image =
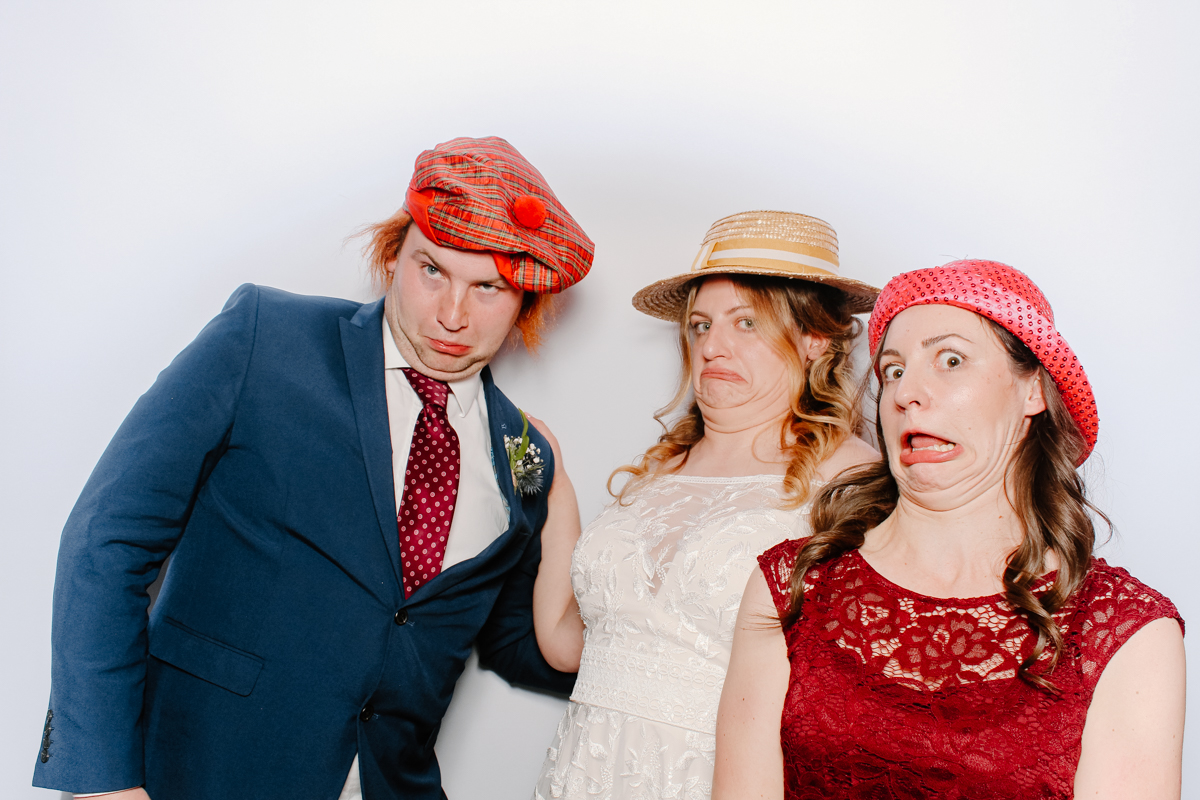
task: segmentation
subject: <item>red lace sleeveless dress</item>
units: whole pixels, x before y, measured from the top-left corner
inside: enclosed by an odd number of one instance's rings
[[[1032,687],[1016,676],[1017,667],[1037,642],[1025,621],[1012,612],[1002,595],[968,599],[935,599],[903,589],[875,572],[855,550],[808,571],[802,618],[785,629],[791,673],[780,727],[785,765],[785,796],[790,800],[825,798],[970,798],[1071,798],[1086,714],[1096,684],[1109,659],[1142,625],[1165,616],[1181,620],[1172,602],[1121,570],[1094,558],[1085,582],[1055,618],[1065,636],[1064,651],[1050,679],[1062,690],[1058,695]],[[787,609],[789,577],[802,541],[792,539],[769,550],[758,558],[780,613]],[[1047,590],[1051,575],[1034,585],[1036,595]]]

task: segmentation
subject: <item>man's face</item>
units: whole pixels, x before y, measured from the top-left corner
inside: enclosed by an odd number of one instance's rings
[[[385,315],[399,350],[411,367],[432,378],[447,381],[461,380],[481,370],[497,352],[512,328],[520,311],[524,292],[510,285],[499,273],[490,253],[454,249],[433,244],[414,224],[410,226],[397,258],[389,267],[393,278],[385,299]]]

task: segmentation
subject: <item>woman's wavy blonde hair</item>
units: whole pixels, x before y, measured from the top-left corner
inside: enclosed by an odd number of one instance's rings
[[[748,275],[722,275],[731,281],[753,310],[756,327],[786,362],[792,411],[781,422],[779,448],[790,460],[783,480],[786,507],[797,507],[808,500],[820,464],[861,427],[861,417],[853,393],[852,348],[863,326],[850,312],[845,295],[837,289],[809,281]],[[682,363],[678,388],[672,400],[654,415],[664,431],[656,443],[633,463],[617,468],[608,479],[608,491],[623,504],[632,490],[658,475],[676,473],[687,461],[691,449],[704,437],[705,427],[700,408],[692,393],[692,350],[694,335],[689,321],[701,281],[692,282],[679,330]],[[829,339],[829,345],[821,355],[807,364],[798,349],[801,336],[808,334]],[[669,424],[664,420],[692,397],[682,416]],[[614,480],[621,474],[630,476],[618,492],[613,489]]]

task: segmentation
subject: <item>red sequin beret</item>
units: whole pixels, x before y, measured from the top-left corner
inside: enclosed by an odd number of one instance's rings
[[[1053,379],[1067,408],[1085,439],[1086,448],[1078,463],[1087,459],[1095,445],[1098,433],[1098,413],[1092,389],[1079,360],[1055,327],[1052,309],[1041,291],[1026,275],[1007,265],[991,261],[964,260],[951,262],[940,267],[916,270],[896,276],[883,288],[874,307],[868,326],[870,350],[874,355],[890,321],[903,310],[916,305],[934,304],[960,307],[992,320],[1019,338],[1034,353]]]
[[[572,285],[587,275],[593,260],[595,246],[558,200],[540,173],[503,138],[490,137],[481,139],[457,138],[419,154],[404,204],[422,233],[437,245],[460,249],[492,252],[500,273],[515,287],[538,293],[556,293]]]

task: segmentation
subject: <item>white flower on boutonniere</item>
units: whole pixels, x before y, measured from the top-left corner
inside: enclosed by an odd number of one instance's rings
[[[514,489],[522,495],[534,495],[543,488],[543,471],[545,463],[540,456],[540,448],[530,441],[528,434],[529,424],[524,412],[520,411],[523,422],[523,429],[520,437],[505,435],[504,442],[513,478]]]

